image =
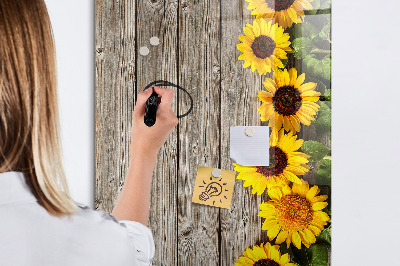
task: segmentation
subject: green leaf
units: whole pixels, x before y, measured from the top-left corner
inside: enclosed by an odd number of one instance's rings
[[[328,249],[326,245],[324,244],[314,244],[310,246],[310,247],[307,251],[308,259],[309,257],[309,262],[308,266],[324,266],[328,265]]]
[[[292,250],[294,255],[292,259],[293,261],[299,265],[306,266],[324,266],[328,265],[328,249],[326,245],[322,243],[312,244],[308,249],[304,247],[302,247],[302,249],[293,248]]]
[[[325,25],[320,32],[319,35],[323,40],[328,40],[332,39],[330,37],[331,27],[330,23],[329,23]]]
[[[329,96],[330,98],[331,94],[331,90],[330,89],[326,89],[324,94],[325,96]]]
[[[330,149],[321,143],[317,141],[306,141],[302,146],[302,151],[307,154],[311,156],[310,157],[308,160],[311,162],[317,162],[323,159],[330,151]]]
[[[305,62],[306,64],[306,68],[307,74],[309,74],[315,77],[319,76],[322,74],[322,70],[321,61],[319,60],[314,56],[313,57],[309,57]]]
[[[320,108],[318,114],[318,116],[316,122],[316,129],[318,134],[320,135],[324,133],[329,132],[331,129],[331,109],[323,102],[319,102]]]
[[[326,89],[326,85],[321,81],[317,79],[316,78],[314,82],[318,83],[317,84],[317,86],[316,90],[319,92],[323,93]]]
[[[320,30],[311,23],[306,21],[302,23],[295,24],[294,31],[296,38],[299,37],[306,38],[311,40],[315,37],[319,35]]]
[[[318,113],[318,116],[323,116],[325,115],[330,114],[331,110],[326,104],[327,103],[319,101],[318,103],[320,106]]]
[[[331,184],[331,160],[329,159],[323,159],[316,174],[316,183],[319,185],[323,185],[330,186]]]
[[[299,59],[303,58],[307,55],[309,54],[312,49],[312,42],[309,38],[299,38],[293,39],[292,46],[294,50],[294,56]]]
[[[322,77],[327,80],[331,80],[331,59],[329,58],[325,58],[321,61],[322,71]]]
[[[317,238],[317,239],[325,242],[329,244],[331,244],[331,227],[324,229],[321,233]]]
[[[321,116],[317,118],[316,122],[316,126],[317,134],[320,135],[324,134],[325,133],[330,131],[331,129],[331,116],[330,114],[326,114],[326,115]]]
[[[310,55],[305,56],[303,60],[303,64],[304,62],[307,67],[307,63],[308,64],[310,60],[315,59],[316,59],[316,55],[312,54],[308,54]]]

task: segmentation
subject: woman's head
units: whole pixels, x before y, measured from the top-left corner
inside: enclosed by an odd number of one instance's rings
[[[0,0],[0,172],[13,171],[20,171],[25,173],[26,181],[42,206],[51,214],[59,216],[72,214],[77,207],[70,197],[63,169],[59,127],[57,92],[57,82],[54,41],[49,16],[43,0]]]

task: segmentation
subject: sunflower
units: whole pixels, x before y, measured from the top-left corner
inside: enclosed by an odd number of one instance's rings
[[[267,235],[271,241],[276,237],[275,243],[280,244],[286,240],[288,248],[291,242],[300,250],[302,242],[308,249],[316,240],[315,236],[319,235],[329,220],[328,214],[322,211],[328,204],[325,200],[329,197],[325,195],[317,196],[320,190],[316,185],[310,188],[308,183],[299,184],[293,183],[292,188],[288,186],[284,187],[274,187],[268,190],[268,194],[271,200],[265,203],[260,204],[261,211],[257,215],[266,219],[263,223],[262,230],[267,230]]]
[[[262,194],[266,189],[275,186],[286,186],[289,182],[302,183],[303,181],[296,176],[298,175],[302,175],[309,171],[310,168],[306,165],[308,161],[309,156],[301,152],[296,152],[302,145],[304,141],[300,139],[297,141],[297,136],[292,134],[293,133],[284,134],[284,130],[278,131],[280,132],[273,131],[270,138],[269,149],[270,166],[242,166],[234,163],[235,171],[239,172],[237,179],[245,180],[243,187],[253,186],[252,193]]]
[[[246,0],[249,4],[247,10],[253,10],[251,14],[257,16],[256,19],[263,18],[274,18],[276,22],[285,29],[292,26],[293,23],[301,23],[304,18],[304,14],[303,9],[308,10],[312,9],[312,5],[309,3],[314,0]]]
[[[239,56],[238,60],[244,60],[243,68],[251,67],[253,73],[257,68],[260,75],[261,75],[271,72],[272,67],[278,67],[283,68],[284,66],[280,59],[287,59],[287,51],[291,51],[289,38],[290,38],[289,34],[284,32],[283,28],[278,26],[277,24],[272,24],[272,21],[267,21],[263,19],[255,19],[253,25],[248,24],[243,29],[245,35],[239,36],[239,39],[242,43],[237,44],[237,48],[243,53]]]
[[[255,245],[251,248],[248,247],[243,253],[243,256],[239,257],[237,261],[236,266],[278,266],[293,266],[297,264],[290,263],[290,258],[289,254],[285,254],[281,255],[278,244],[273,246],[269,243],[263,243],[259,246]]]
[[[320,93],[314,90],[318,84],[311,82],[303,84],[305,77],[304,73],[297,77],[297,71],[294,67],[289,70],[279,70],[275,71],[273,78],[266,78],[264,84],[267,91],[261,90],[258,94],[259,99],[264,103],[258,108],[261,121],[269,121],[269,126],[275,128],[275,130],[280,130],[282,125],[286,131],[300,132],[300,123],[307,125],[310,125],[312,120],[315,120],[315,116],[318,111],[320,106],[314,102],[319,100]]]

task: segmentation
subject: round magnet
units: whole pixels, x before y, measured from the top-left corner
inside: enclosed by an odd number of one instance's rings
[[[222,175],[221,170],[216,168],[217,169],[213,169],[212,171],[212,175],[213,177],[218,178]]]
[[[154,46],[160,45],[159,44],[159,38],[155,36],[154,36],[150,38],[150,44]]]
[[[146,46],[142,46],[139,50],[139,53],[143,56],[147,56],[149,54],[149,50]]]
[[[245,130],[245,134],[250,137],[254,136],[255,134],[255,129],[251,127],[247,127]]]

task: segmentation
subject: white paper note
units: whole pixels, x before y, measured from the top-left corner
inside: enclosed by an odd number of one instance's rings
[[[230,127],[230,158],[238,164],[245,166],[269,166],[269,126],[237,126],[235,127]]]

